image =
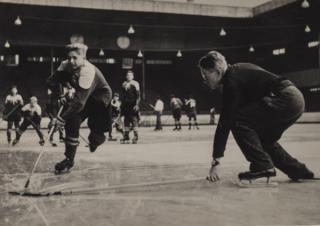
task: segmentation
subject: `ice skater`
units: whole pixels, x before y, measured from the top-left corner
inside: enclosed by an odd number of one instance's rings
[[[37,97],[34,96],[30,98],[30,103],[29,103],[22,107],[21,112],[22,110],[23,119],[24,117],[23,121],[17,130],[16,138],[13,140],[12,144],[13,146],[19,143],[20,139],[22,135],[27,129],[30,125],[34,128],[40,140],[39,143],[42,147],[45,143],[43,134],[41,131],[40,127],[42,116],[42,110],[39,104],[38,103]]]
[[[192,120],[193,122],[193,128],[195,128],[199,130],[199,127],[197,121],[197,116],[196,101],[191,94],[188,99],[185,100],[186,112],[188,117],[189,123],[189,130],[191,130],[192,126]]]
[[[79,144],[79,131],[81,123],[88,118],[88,126],[90,130],[89,138],[89,147],[91,152],[95,151],[97,147],[104,143],[106,138],[104,134],[110,127],[111,120],[110,107],[110,103],[112,96],[112,90],[99,69],[89,62],[86,58],[87,47],[84,43],[84,38],[80,35],[73,35],[71,38],[71,44],[66,45],[67,55],[67,60],[63,61],[55,73],[48,78],[47,82],[49,87],[52,91],[61,92],[61,86],[68,85],[75,89],[74,95],[72,99],[68,98],[62,94],[55,94],[60,96],[60,103],[65,105],[62,112],[56,119],[56,127],[65,126],[65,159],[55,165],[56,173],[60,173],[68,170],[73,167],[76,151]]]
[[[305,104],[303,96],[299,90],[289,80],[267,71],[260,67],[249,63],[239,63],[232,65],[228,65],[223,55],[216,51],[212,51],[200,59],[199,64],[201,74],[205,82],[211,89],[215,89],[222,84],[223,88],[223,106],[218,125],[215,133],[212,165],[209,173],[208,180],[213,181],[219,180],[219,172],[220,160],[224,155],[227,140],[230,131],[232,131],[234,137],[241,150],[246,158],[250,163],[250,170],[239,174],[239,180],[252,180],[263,177],[269,178],[276,176],[276,167],[293,180],[306,179],[310,179],[314,178],[314,174],[303,164],[289,154],[285,150],[278,142],[284,131],[292,125],[301,116],[304,111]]]
[[[121,143],[128,143],[130,140],[130,135],[129,137],[130,130],[133,130],[134,136],[132,140],[132,143],[137,143],[138,139],[138,125],[140,116],[139,115],[140,93],[140,86],[138,82],[134,80],[134,74],[132,71],[128,71],[126,75],[126,80],[122,85],[122,94],[121,111],[121,115],[124,116],[124,130],[123,139],[121,139]]]
[[[155,105],[150,105],[153,109],[155,113],[156,117],[156,125],[154,131],[161,131],[162,129],[162,125],[161,118],[164,108],[164,104],[159,95],[158,97],[157,95]]]
[[[173,130],[175,131],[176,130],[180,131],[182,129],[181,125],[181,121],[182,109],[183,104],[180,98],[175,97],[175,96],[173,93],[171,96],[170,104],[172,112],[173,117],[175,122],[175,126]]]
[[[9,145],[11,144],[12,138],[12,136],[11,138],[13,126],[14,126],[16,131],[16,136],[18,136],[17,131],[20,125],[21,117],[21,109],[24,104],[22,96],[18,94],[18,90],[16,85],[12,86],[10,94],[6,97],[5,102],[5,109],[3,113],[3,120],[7,120],[7,140]]]
[[[109,132],[109,136],[108,140],[111,141],[115,141],[118,139],[114,138],[113,139],[112,132],[114,126],[116,130],[116,131],[122,134],[123,134],[123,131],[121,123],[121,113],[120,115],[121,108],[121,104],[120,97],[119,93],[115,93],[111,102],[111,106],[112,122],[111,128]]]

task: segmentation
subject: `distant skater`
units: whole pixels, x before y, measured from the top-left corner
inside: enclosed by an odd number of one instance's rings
[[[16,136],[18,136],[17,131],[20,125],[21,117],[21,109],[24,103],[22,97],[19,93],[18,95],[18,90],[16,86],[14,86],[16,85],[12,86],[10,94],[6,97],[5,102],[5,109],[3,113],[3,119],[7,121],[7,140],[9,145],[11,144],[12,138],[12,131],[14,125],[16,132]]]
[[[19,142],[22,135],[27,129],[31,125],[35,130],[40,140],[39,143],[42,147],[45,143],[43,133],[41,132],[40,125],[42,117],[42,110],[39,104],[38,103],[37,97],[34,96],[30,98],[30,102],[27,104],[21,109],[23,117],[23,121],[17,130],[17,135],[15,139],[14,141],[13,139],[12,145],[16,145]]]
[[[158,97],[157,95],[155,104],[153,107],[151,104],[151,108],[152,106],[156,116],[156,125],[154,131],[158,131],[162,130],[162,125],[161,118],[164,108],[164,104],[159,95]]]
[[[192,127],[198,129],[199,131],[199,128],[197,120],[197,111],[196,106],[197,104],[195,99],[194,99],[192,95],[190,95],[188,99],[185,100],[186,112],[188,117],[189,123],[189,129],[190,131]],[[193,120],[193,124],[192,126],[192,122]]]
[[[130,137],[129,134],[132,129],[134,135],[132,141],[132,143],[136,143],[138,140],[138,125],[140,117],[139,113],[140,95],[140,86],[138,82],[134,80],[134,74],[132,71],[128,71],[126,75],[126,81],[123,82],[122,87],[122,94],[121,111],[121,115],[124,116],[124,130],[123,139],[121,139],[121,143],[125,143],[130,141]]]
[[[180,131],[182,129],[181,125],[181,121],[182,109],[183,104],[180,98],[175,97],[175,96],[173,93],[171,96],[170,104],[172,112],[173,117],[175,122],[175,126],[173,130],[175,131],[176,130]]]

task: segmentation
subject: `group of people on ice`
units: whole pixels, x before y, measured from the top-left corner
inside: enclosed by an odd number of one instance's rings
[[[304,113],[304,98],[300,91],[288,80],[250,63],[241,63],[229,65],[223,55],[216,51],[211,51],[200,59],[198,66],[204,82],[213,90],[223,85],[223,106],[218,125],[215,132],[211,167],[207,179],[213,182],[220,179],[219,171],[226,147],[228,136],[231,131],[244,156],[250,163],[249,171],[239,174],[240,179],[250,180],[262,177],[276,177],[276,167],[294,180],[314,178],[314,174],[303,164],[289,154],[278,142],[284,131],[292,125]],[[48,87],[52,93],[52,97],[56,102],[55,112],[52,116],[51,126],[58,131],[65,130],[65,159],[55,165],[56,172],[60,173],[73,167],[76,153],[79,142],[79,130],[81,124],[86,118],[90,132],[88,137],[90,151],[94,152],[106,139],[105,133],[109,131],[109,138],[113,120],[116,124],[120,112],[124,117],[123,142],[128,142],[130,138],[129,133],[133,131],[133,142],[138,141],[138,130],[140,95],[139,83],[135,81],[133,72],[129,71],[126,75],[126,80],[122,85],[122,94],[121,105],[119,101],[119,95],[113,94],[111,88],[100,70],[86,59],[87,48],[81,35],[74,35],[71,39],[71,43],[66,46],[67,58],[47,80]],[[41,117],[41,109],[35,97],[30,98],[30,103],[24,106],[22,98],[13,87],[12,94],[7,97],[8,113],[15,108],[20,108],[25,120],[19,125],[20,116],[15,114],[8,114],[8,141],[11,141],[11,132],[12,125],[16,125],[16,137],[13,143],[17,143],[28,126],[32,125],[36,130],[40,138],[40,145],[44,142],[42,134],[39,129]],[[180,124],[182,100],[172,95],[170,103],[175,120],[175,130],[181,130],[181,122]],[[196,102],[191,98],[185,102],[190,108],[195,109]],[[71,96],[65,94],[64,89],[75,90]],[[196,111],[194,110],[188,116],[196,119]]]

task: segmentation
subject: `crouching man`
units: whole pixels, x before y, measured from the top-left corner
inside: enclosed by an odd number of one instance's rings
[[[99,69],[86,60],[87,46],[83,42],[83,36],[73,36],[71,39],[72,43],[66,46],[68,56],[66,61],[63,61],[55,73],[48,78],[47,82],[51,91],[61,92],[61,86],[71,87],[75,90],[73,98],[60,97],[60,103],[64,104],[64,108],[61,114],[56,119],[56,126],[61,126],[65,125],[65,159],[55,165],[56,173],[60,173],[73,167],[74,163],[74,159],[79,141],[79,131],[81,123],[88,118],[88,126],[90,130],[89,139],[90,152],[94,152],[106,139],[104,133],[109,130],[111,121],[110,107],[110,103],[112,96],[112,90]]]
[[[222,84],[223,88],[223,105],[221,114],[214,138],[214,142],[212,166],[209,173],[208,180],[213,181],[219,180],[218,170],[220,165],[220,160],[224,155],[227,140],[230,131],[232,131],[234,137],[241,150],[246,158],[250,163],[250,171],[239,174],[239,180],[249,180],[264,177],[270,178],[276,176],[276,167],[287,175],[293,180],[306,179],[310,179],[314,178],[314,174],[303,164],[289,154],[285,150],[278,142],[284,131],[290,127],[301,116],[304,111],[305,104],[303,96],[299,90],[288,80],[265,70],[253,64],[247,63],[239,63],[232,65],[228,65],[223,55],[216,51],[212,51],[200,59],[199,64],[202,76],[205,82],[211,89],[215,89]]]

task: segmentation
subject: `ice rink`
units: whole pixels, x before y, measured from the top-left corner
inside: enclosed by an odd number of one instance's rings
[[[320,183],[315,182],[297,183],[290,183],[287,177],[279,171],[275,179],[280,185],[276,188],[240,188],[234,184],[237,179],[237,174],[248,169],[248,165],[231,136],[222,162],[221,181],[211,184],[205,180],[211,159],[212,141],[215,126],[201,126],[200,130],[188,130],[185,126],[181,132],[174,132],[171,127],[166,127],[160,132],[154,132],[152,127],[140,128],[140,139],[137,145],[122,145],[118,142],[107,142],[94,153],[90,153],[84,142],[81,142],[76,158],[76,163],[71,173],[57,176],[53,175],[54,164],[63,159],[63,143],[56,147],[45,144],[46,151],[31,181],[31,188],[36,190],[57,191],[79,191],[72,194],[37,198],[7,195],[8,191],[22,188],[41,148],[38,144],[38,139],[35,132],[30,130],[25,133],[17,146],[8,148],[5,139],[5,131],[1,131],[0,158],[0,196],[1,202],[0,225],[20,225],[29,226],[44,225],[56,226],[121,225],[148,226],[247,225],[320,225]],[[286,132],[280,143],[294,156],[304,163],[319,176],[320,172],[320,124],[296,124]],[[80,134],[87,136],[88,130],[83,128]],[[89,193],[90,189],[96,190]]]

